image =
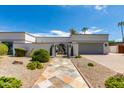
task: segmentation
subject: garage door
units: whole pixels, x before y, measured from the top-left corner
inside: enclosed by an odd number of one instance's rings
[[[101,44],[96,43],[98,44],[94,43],[80,43],[79,46],[79,53],[82,54],[103,54],[103,44],[99,43]]]

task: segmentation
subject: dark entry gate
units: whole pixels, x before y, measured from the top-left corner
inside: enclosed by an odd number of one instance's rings
[[[120,53],[124,53],[124,45],[118,45],[118,52]]]

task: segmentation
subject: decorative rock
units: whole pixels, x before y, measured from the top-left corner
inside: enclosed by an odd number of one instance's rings
[[[23,64],[23,62],[21,61],[15,61],[11,64]]]

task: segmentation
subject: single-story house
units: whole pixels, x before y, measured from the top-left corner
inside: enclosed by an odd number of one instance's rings
[[[23,48],[29,51],[31,51],[33,49],[45,49],[49,52],[51,56],[55,57],[56,55],[56,46],[60,44],[64,44],[65,48],[66,48],[66,52],[68,56],[78,56],[80,54],[107,54],[109,51],[108,38],[108,34],[81,34],[71,35],[68,37],[38,37],[33,35],[26,32],[0,32],[0,42],[7,42],[9,43],[9,47],[12,52],[13,56],[15,52],[14,51],[15,48]]]

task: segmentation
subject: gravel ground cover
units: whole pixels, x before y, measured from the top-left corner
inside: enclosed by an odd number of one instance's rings
[[[88,83],[92,86],[90,87],[99,88],[97,87],[105,88],[105,80],[109,78],[109,77],[114,75],[118,73],[116,72],[115,72],[108,68],[93,61],[83,57],[81,58],[74,58],[70,59],[72,60],[72,62],[78,70],[83,77],[84,75],[84,77]],[[93,67],[89,66],[88,67],[88,63],[92,63],[95,65]]]
[[[44,64],[44,69],[42,69],[30,70],[26,68],[26,65],[30,62],[31,58],[27,57],[14,57],[6,56],[2,56],[0,60],[0,77],[2,76],[15,77],[17,79],[21,80],[23,82],[22,87],[23,88],[29,88],[33,86],[33,85],[41,75],[44,70],[49,63],[49,62]],[[22,64],[12,64],[15,60],[17,61],[21,61],[24,63]]]

